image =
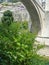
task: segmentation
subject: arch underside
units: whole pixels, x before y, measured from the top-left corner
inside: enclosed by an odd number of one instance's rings
[[[31,31],[34,32],[38,33],[41,29],[41,26],[39,16],[36,9],[34,5],[31,1],[32,0],[22,0],[20,1],[24,4],[28,11],[30,15],[32,22]]]

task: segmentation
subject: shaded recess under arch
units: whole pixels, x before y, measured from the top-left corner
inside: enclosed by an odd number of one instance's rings
[[[38,33],[41,29],[41,25],[40,21],[39,16],[36,9],[34,5],[31,1],[32,0],[22,0],[20,1],[24,4],[28,11],[30,15],[32,22],[31,31],[34,32]]]

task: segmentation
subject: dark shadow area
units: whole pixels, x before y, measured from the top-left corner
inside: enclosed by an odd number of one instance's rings
[[[10,59],[6,54],[0,53],[0,65],[6,64],[4,65],[10,65]]]

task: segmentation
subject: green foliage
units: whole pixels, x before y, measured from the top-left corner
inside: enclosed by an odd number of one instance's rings
[[[4,6],[6,6],[10,5],[6,2],[0,3]]]
[[[7,54],[7,56],[10,60],[9,61],[12,63],[9,65],[13,65],[11,64],[16,65],[28,65],[26,64],[30,65],[30,61],[32,57],[33,53],[32,48],[33,50],[33,45],[35,38],[35,37],[32,33],[31,34],[25,26],[27,25],[24,26],[24,22],[15,22],[17,23],[13,23],[7,28],[9,29],[3,27],[5,26],[1,25],[0,26],[0,54],[1,52],[3,56],[4,53],[6,57]],[[4,56],[4,58],[3,61],[5,58]],[[6,60],[8,61],[8,59]],[[5,64],[6,65],[6,61]],[[2,59],[2,56],[1,57]],[[7,63],[8,63],[9,62],[7,62]],[[4,64],[4,63],[3,62],[3,64]]]
[[[44,59],[46,58],[41,57],[33,52],[33,47],[36,35],[33,34],[29,32],[27,26],[28,28],[28,26],[27,22],[13,22],[13,24],[12,22],[10,26],[7,27],[9,28],[5,28],[1,23],[0,26],[0,65],[49,65],[49,61],[47,60]],[[38,46],[38,48],[39,48],[39,47]],[[41,47],[40,46],[40,48],[41,48]]]
[[[28,29],[28,22],[24,21],[23,23],[22,21],[23,28]]]
[[[4,26],[8,26],[12,23],[14,19],[11,11],[8,10],[3,13],[3,18],[2,16],[1,20]]]
[[[33,54],[32,60],[32,64],[30,65],[49,65],[49,60],[44,57],[40,56],[36,54]]]

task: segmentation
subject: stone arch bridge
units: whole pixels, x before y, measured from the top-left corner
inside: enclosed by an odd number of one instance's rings
[[[26,7],[30,15],[32,22],[33,30],[36,31],[34,30],[39,31],[37,32],[41,31],[39,32],[43,31],[41,30],[43,26],[44,16],[45,12],[41,5],[39,4],[40,2],[35,1],[37,0],[21,0],[21,1]],[[37,29],[35,29],[35,28],[36,28]],[[40,32],[40,34],[41,34],[41,33]]]
[[[30,15],[32,21],[32,26],[34,26],[32,28],[33,30],[38,32],[38,35],[36,39],[37,39],[37,41],[41,42],[41,43],[44,43],[44,44],[49,45],[49,25],[48,25],[49,23],[48,22],[49,21],[49,18],[48,17],[49,15],[48,15],[49,12],[46,11],[42,6],[38,0],[21,0],[21,1],[26,7]],[[46,0],[46,3],[48,2],[48,0]],[[46,4],[46,8],[48,4]],[[38,2],[37,1],[38,1]],[[47,19],[48,19],[48,20]]]

